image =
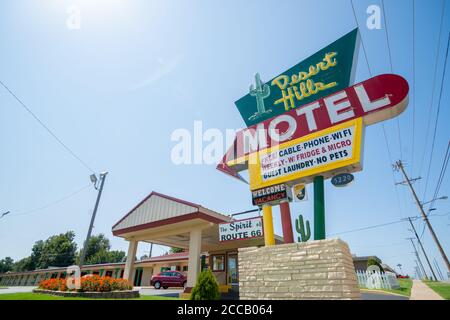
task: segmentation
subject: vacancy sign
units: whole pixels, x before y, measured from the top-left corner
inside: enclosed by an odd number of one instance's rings
[[[233,221],[229,223],[225,223],[219,224],[219,242],[227,241],[248,239],[252,238],[263,237],[263,223],[261,217],[252,218],[243,220],[239,220]]]
[[[307,184],[316,174],[327,172],[330,176],[334,170],[345,168],[352,173],[362,169],[360,161],[362,138],[362,119],[359,118],[330,128],[283,144],[260,153],[255,164],[249,164],[250,186],[250,190],[269,186],[275,184],[288,182],[294,184],[302,182]]]
[[[343,135],[346,128],[353,133],[352,143],[357,144],[357,136],[362,134],[362,126],[356,121],[350,125],[349,121],[359,119],[363,126],[371,125],[395,117],[406,109],[408,102],[408,95],[409,87],[407,82],[402,76],[391,74],[384,74],[372,78],[285,113],[238,132],[235,141],[216,168],[234,177],[239,177],[239,172],[248,169],[250,163],[260,162],[267,159],[258,154],[262,152],[271,153],[273,148],[287,148],[297,146],[301,142],[311,141],[315,143],[317,138],[331,134],[338,130]],[[314,167],[316,174],[322,172],[317,168],[322,167],[315,160]],[[296,163],[297,165],[305,167],[300,171],[310,170],[312,167]],[[266,176],[265,181],[276,180],[276,176],[270,177]],[[253,185],[266,185],[263,180]],[[295,152],[302,154],[307,151],[302,149]],[[330,155],[324,155],[328,161],[332,160]],[[343,159],[332,158],[337,163]],[[357,150],[353,150],[351,154],[356,155]],[[340,141],[330,139],[331,143]],[[328,144],[320,147],[328,148]],[[270,170],[265,169],[269,175]],[[349,160],[347,155],[344,159]]]

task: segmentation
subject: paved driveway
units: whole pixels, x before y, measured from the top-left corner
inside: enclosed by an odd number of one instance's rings
[[[180,288],[158,289],[159,290],[152,288],[154,287],[135,287],[135,289],[139,289],[140,294],[143,295],[149,295],[173,297],[178,297],[180,292],[181,294],[184,290]]]
[[[362,300],[409,300],[409,298],[405,296],[396,295],[390,294],[377,293],[371,292],[361,292]]]
[[[32,292],[33,289],[37,287],[33,286],[11,286],[11,287],[0,289],[0,294],[20,293],[27,292]]]

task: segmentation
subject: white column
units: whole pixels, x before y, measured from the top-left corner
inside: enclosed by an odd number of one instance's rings
[[[201,243],[202,229],[196,229],[191,231],[190,230],[189,251],[188,266],[187,287],[190,288],[194,287],[195,285],[200,268],[200,263]]]
[[[124,273],[123,278],[129,280],[131,283],[133,280],[133,273],[134,265],[136,254],[137,249],[138,241],[134,240],[129,240],[129,244],[127,257],[125,265]]]

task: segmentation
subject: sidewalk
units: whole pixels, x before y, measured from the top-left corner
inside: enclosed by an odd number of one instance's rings
[[[426,284],[419,280],[413,280],[413,284],[411,289],[411,293],[410,300],[442,300],[444,299],[426,285]]]

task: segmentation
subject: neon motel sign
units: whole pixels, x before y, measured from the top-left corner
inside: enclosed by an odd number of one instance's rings
[[[395,117],[404,111],[407,107],[409,86],[406,80],[401,76],[392,74],[382,74],[292,110],[249,127],[238,132],[233,144],[216,168],[234,177],[242,179],[238,172],[249,169],[251,190],[283,182],[309,182],[308,178],[319,173],[332,171],[339,168],[347,167],[348,171],[354,172],[361,169],[360,158],[363,127],[370,125]],[[326,163],[317,163],[301,170],[286,172],[282,167],[278,178],[274,169],[270,178],[267,168],[280,169],[284,162],[279,162],[291,154],[300,157],[301,152],[310,154],[303,154],[303,159],[311,157],[325,157],[325,155],[311,154],[313,152],[322,151],[320,147],[324,147],[323,151],[329,150],[327,156]],[[330,155],[333,148],[337,150],[337,154]],[[333,139],[333,133],[337,140]]]

